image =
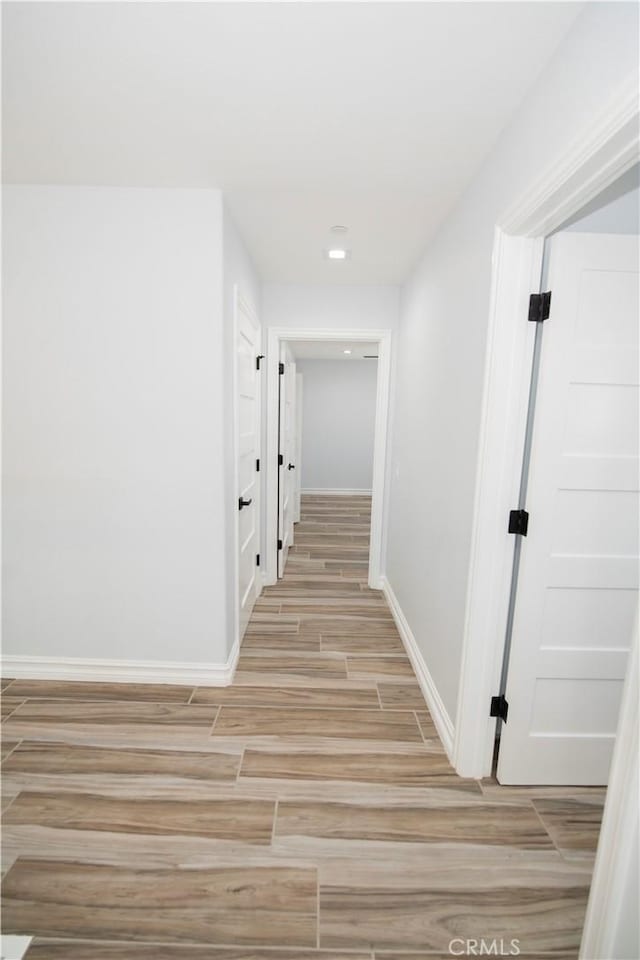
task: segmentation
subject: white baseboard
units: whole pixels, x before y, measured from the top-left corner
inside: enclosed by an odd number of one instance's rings
[[[134,683],[175,684],[193,686],[226,686],[232,682],[239,655],[239,648],[236,644],[225,664],[189,662],[110,660],[97,659],[2,656],[2,676],[20,679],[109,682],[114,683]]]
[[[338,496],[372,496],[372,490],[361,488],[305,488],[300,490],[302,495],[315,495]]]
[[[441,740],[449,759],[453,764],[454,726],[441,698],[407,620],[387,579],[383,576],[381,580],[381,587],[387,601],[408,655],[413,667],[422,692]]]

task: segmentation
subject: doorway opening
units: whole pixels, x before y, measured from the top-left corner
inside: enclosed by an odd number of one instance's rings
[[[370,517],[370,543],[365,555],[358,540],[342,548],[358,567],[366,566],[366,582],[373,590],[381,587],[390,365],[391,332],[387,330],[296,330],[271,328],[268,341],[266,515],[265,583],[270,586],[283,576],[290,549],[300,552],[295,544],[295,525],[300,519],[303,505],[316,503],[316,508],[336,506],[338,497],[350,498],[352,509],[361,503]]]
[[[378,344],[374,342],[322,342],[289,340],[284,342],[284,368],[279,375],[278,578],[283,578],[290,548],[297,554],[290,561],[309,573],[324,570],[327,563],[344,565],[345,571],[368,577],[370,519],[373,473],[378,352]]]

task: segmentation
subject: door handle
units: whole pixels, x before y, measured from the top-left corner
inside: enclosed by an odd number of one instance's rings
[[[250,499],[246,500],[241,497],[239,497],[238,504],[238,508],[240,512],[244,507],[248,506],[252,503],[252,499]]]
[[[287,468],[289,471],[295,469],[295,465],[291,463],[289,463],[287,467]]]

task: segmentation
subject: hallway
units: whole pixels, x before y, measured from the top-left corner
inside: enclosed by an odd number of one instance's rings
[[[245,637],[234,683],[227,688],[3,681],[3,908],[5,933],[36,935],[27,960],[125,960],[136,957],[158,960],[372,960],[421,960],[462,955],[465,938],[503,939],[506,955],[515,937],[522,957],[568,959],[577,956],[604,795],[602,789],[512,788],[460,779],[449,765],[383,596],[367,587],[369,498],[305,496],[284,580],[262,592]]]

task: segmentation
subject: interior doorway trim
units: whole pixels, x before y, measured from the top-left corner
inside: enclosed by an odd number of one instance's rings
[[[267,374],[266,509],[265,582],[273,585],[277,580],[277,474],[278,437],[277,433],[278,415],[278,368],[281,342],[294,340],[299,341],[378,342],[378,360],[372,489],[371,534],[368,583],[373,589],[381,589],[385,491],[391,367],[391,347],[392,331],[388,329],[351,329],[285,328],[270,327],[268,331],[266,364]]]
[[[640,146],[639,129],[640,114],[637,78],[633,75],[617,92],[603,113],[594,116],[582,134],[502,216],[495,229],[485,373],[464,637],[454,741],[454,765],[460,776],[478,778],[491,774],[495,719],[488,716],[491,696],[497,693],[504,642],[512,568],[513,540],[507,533],[507,516],[517,501],[521,469],[535,324],[527,323],[529,294],[539,291],[544,238],[638,162]]]

